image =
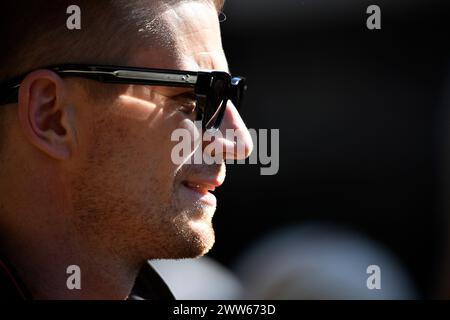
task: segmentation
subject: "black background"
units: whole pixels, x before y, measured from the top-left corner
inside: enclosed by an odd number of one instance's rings
[[[226,183],[217,192],[219,207],[215,216],[216,245],[209,255],[230,266],[241,252],[258,238],[280,226],[313,220],[325,221],[354,228],[386,246],[405,265],[421,295],[432,298],[443,280],[446,225],[442,179],[444,171],[445,128],[448,122],[442,115],[448,103],[444,98],[450,89],[450,77],[448,41],[449,6],[441,1],[367,1],[295,0],[237,1],[229,0],[225,6],[226,21],[222,22],[223,41],[232,73],[246,76],[250,85],[243,117],[249,128],[280,128],[280,170],[276,176],[260,176],[258,165],[228,166]],[[379,5],[382,13],[382,30],[368,30],[366,26],[366,8],[373,3]]]

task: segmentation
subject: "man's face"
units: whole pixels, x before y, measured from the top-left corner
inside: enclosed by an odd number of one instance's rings
[[[189,112],[190,97],[185,88],[157,87],[130,85],[125,87],[112,101],[99,101],[94,107],[89,99],[83,100],[79,142],[81,152],[76,154],[73,169],[73,201],[75,209],[75,222],[85,236],[96,240],[100,246],[108,246],[117,252],[126,253],[135,258],[170,258],[193,257],[206,253],[215,242],[211,219],[216,208],[215,199],[208,191],[223,182],[225,175],[225,164],[202,165],[176,164],[171,160],[172,149],[178,141],[171,141],[171,133],[178,128],[184,128],[193,133],[196,129],[193,123],[195,116]],[[129,65],[147,67],[188,70],[211,69],[228,71],[227,62],[222,47],[217,12],[211,5],[198,1],[173,4],[160,10],[159,18],[151,24],[164,32],[155,37],[161,39],[157,45],[147,46],[135,54]],[[248,132],[233,105],[229,102],[221,130],[237,129],[247,137],[247,147],[251,149]],[[117,39],[119,46],[122,40]]]

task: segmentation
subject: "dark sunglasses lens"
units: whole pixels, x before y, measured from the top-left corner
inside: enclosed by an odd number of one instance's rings
[[[216,129],[219,127],[225,111],[227,100],[226,96],[227,92],[229,78],[228,80],[222,79],[215,79],[211,88],[211,90],[208,96],[208,100],[207,105],[204,111],[204,116],[203,120],[204,122],[204,126],[205,130]]]

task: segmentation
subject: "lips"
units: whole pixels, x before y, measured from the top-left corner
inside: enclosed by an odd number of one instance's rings
[[[203,184],[195,182],[185,182],[184,185],[189,188],[194,190],[200,193],[205,194],[209,192],[213,192],[215,190],[215,186],[210,185],[206,184],[203,183]]]
[[[210,205],[215,206],[216,204],[216,197],[210,192],[214,192],[216,188],[220,186],[224,182],[217,179],[206,180],[206,179],[195,179],[189,180],[183,182],[182,184],[186,189],[190,191],[186,194],[190,194],[189,198],[191,201],[195,201],[199,200]]]
[[[223,183],[217,180],[212,180],[214,181],[186,181],[182,183],[187,187],[200,193],[205,194],[209,192],[214,192],[217,186],[218,187]]]

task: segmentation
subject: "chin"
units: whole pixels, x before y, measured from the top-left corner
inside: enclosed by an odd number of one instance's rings
[[[203,223],[195,222],[191,225],[191,229],[193,234],[193,241],[191,244],[192,252],[191,252],[194,257],[201,256],[205,255],[213,247],[215,240],[215,235],[214,230],[211,224],[208,225]]]
[[[212,217],[216,207],[208,206],[193,206],[188,209],[181,210],[170,218],[169,212],[173,214],[177,210],[171,210],[167,212],[166,218],[155,230],[155,225],[150,225],[146,228],[147,240],[142,243],[147,249],[145,253],[152,253],[151,256],[155,259],[174,259],[193,258],[202,256],[211,250],[215,241],[215,235],[212,223]]]
[[[215,207],[206,206],[201,208],[201,210],[195,210],[195,212],[188,212],[180,222],[177,227],[180,232],[178,232],[180,244],[180,249],[179,254],[184,258],[192,258],[205,255],[213,247],[215,240],[215,235],[212,223],[212,217],[215,211]]]

